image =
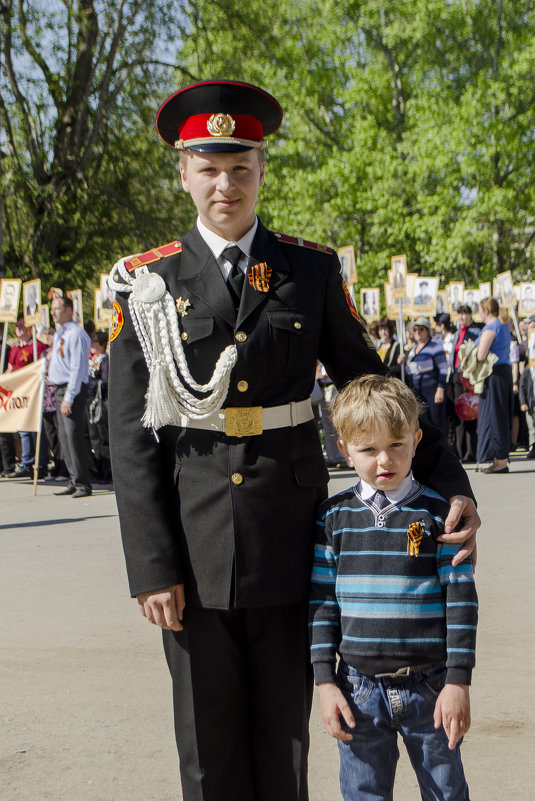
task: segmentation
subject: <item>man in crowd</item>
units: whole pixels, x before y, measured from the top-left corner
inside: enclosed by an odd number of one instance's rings
[[[157,123],[161,138],[180,151],[181,186],[190,194],[198,212],[197,223],[184,239],[120,261],[113,271],[116,299],[110,362],[110,428],[113,470],[131,592],[145,617],[163,629],[164,647],[173,682],[176,733],[184,801],[301,801],[307,800],[308,721],[312,688],[307,646],[307,604],[316,506],[326,495],[328,477],[310,403],[318,359],[338,388],[357,374],[386,372],[343,285],[336,253],[328,248],[267,230],[255,215],[255,202],[264,180],[266,136],[279,128],[283,114],[277,101],[258,87],[230,81],[206,81],[180,90],[161,106]],[[477,528],[478,520],[466,476],[436,431],[428,426],[416,459],[414,472],[453,501],[447,528],[452,531],[461,513],[465,521],[461,535],[447,535],[461,542]]]
[[[14,371],[26,366],[34,361],[34,345],[31,331],[24,323],[24,315],[19,315],[15,327],[15,332],[18,338],[17,344],[11,347],[8,362],[8,370]],[[36,432],[20,431],[19,435],[21,443],[21,461],[13,471],[6,476],[9,478],[33,478],[33,467],[35,458],[36,438]],[[48,447],[46,438],[42,433],[39,457],[38,478],[46,477],[48,457]],[[37,358],[41,357],[47,346],[36,339],[36,348]]]
[[[58,491],[55,495],[70,495],[74,498],[89,497],[92,492],[90,477],[88,440],[85,435],[86,425],[86,404],[88,384],[88,370],[90,346],[90,339],[84,330],[73,321],[73,301],[67,297],[53,299],[51,306],[51,314],[56,326],[48,372],[48,379],[55,387],[56,409],[60,447],[69,475],[69,484],[65,489]]]

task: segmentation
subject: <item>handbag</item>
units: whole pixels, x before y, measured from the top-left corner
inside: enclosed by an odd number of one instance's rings
[[[93,424],[99,423],[103,418],[104,408],[103,410],[102,389],[102,383],[100,379],[97,383],[97,388],[95,397],[89,405],[88,414],[89,422]]]

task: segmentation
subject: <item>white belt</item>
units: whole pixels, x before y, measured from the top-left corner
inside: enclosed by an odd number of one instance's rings
[[[182,415],[180,425],[184,427],[223,432],[230,436],[253,436],[261,434],[264,430],[288,427],[293,427],[312,420],[314,416],[310,398],[299,402],[295,402],[273,407],[227,407],[200,419],[193,419]]]

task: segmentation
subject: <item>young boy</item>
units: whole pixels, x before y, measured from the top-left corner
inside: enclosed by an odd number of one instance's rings
[[[370,375],[354,380],[342,390],[333,403],[333,420],[340,436],[338,446],[359,477],[357,485],[325,501],[319,509],[310,602],[311,653],[323,720],[328,733],[339,741],[341,791],[345,801],[391,801],[398,753],[397,733],[403,737],[425,801],[468,801],[469,797],[460,756],[460,742],[470,725],[469,685],[475,660],[477,598],[470,559],[454,567],[450,564],[458,547],[440,543],[449,502],[432,490],[417,483],[412,477],[411,463],[422,434],[418,423],[419,405],[410,389],[394,377]]]

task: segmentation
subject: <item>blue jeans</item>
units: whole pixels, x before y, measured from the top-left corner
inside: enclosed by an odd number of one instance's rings
[[[34,463],[35,451],[37,435],[36,432],[19,431],[19,435],[21,442],[21,463],[28,471],[32,472]],[[39,468],[46,468],[48,461],[48,445],[45,433],[42,430],[39,458],[38,462]]]
[[[350,705],[356,721],[352,742],[339,742],[340,762],[340,784],[344,801],[392,801],[396,766],[399,755],[397,744],[398,732],[403,739],[418,780],[423,801],[470,801],[460,755],[460,741],[453,751],[449,751],[447,738],[442,726],[439,730],[434,729],[433,714],[436,700],[445,682],[446,668],[442,665],[423,670],[417,669],[410,677],[382,678],[371,678],[341,661],[338,674],[338,683]]]

